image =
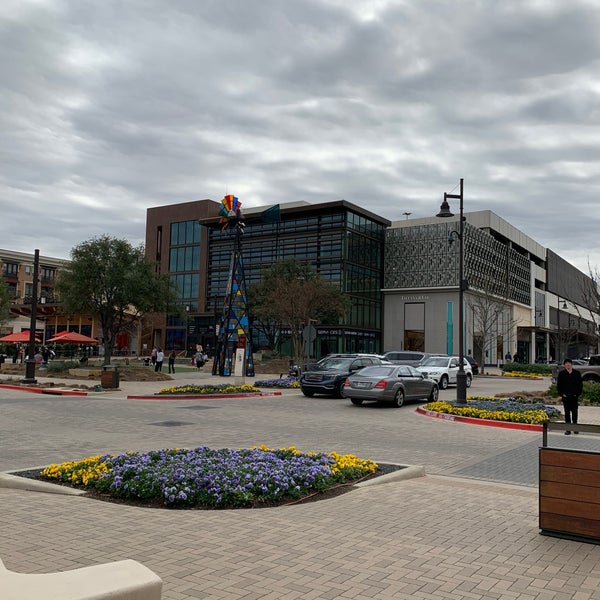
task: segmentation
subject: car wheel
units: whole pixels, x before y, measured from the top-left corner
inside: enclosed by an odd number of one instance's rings
[[[434,385],[431,390],[431,392],[428,398],[429,403],[430,402],[437,402],[439,397],[439,389],[437,385]]]
[[[302,392],[304,396],[309,397],[313,397],[315,392],[309,391],[302,389]]]
[[[336,389],[335,397],[339,398],[343,398],[343,389],[344,385],[343,382],[339,384]]]
[[[395,396],[394,401],[395,406],[399,407],[403,406],[405,400],[405,396],[403,391],[401,390],[402,389],[398,390]]]
[[[466,386],[468,389],[471,385],[472,381],[472,376],[469,374],[467,374],[466,381]]]
[[[354,398],[351,399],[352,404],[358,406],[362,405],[363,401],[362,399]]]
[[[439,387],[444,390],[448,388],[449,383],[448,376],[446,375],[442,375],[441,379],[440,377]]]

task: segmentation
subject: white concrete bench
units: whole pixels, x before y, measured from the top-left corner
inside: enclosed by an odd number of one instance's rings
[[[6,600],[160,600],[162,592],[162,580],[152,571],[137,561],[127,559],[116,562],[85,567],[69,571],[46,574],[22,574],[7,570],[0,559],[0,599]]]

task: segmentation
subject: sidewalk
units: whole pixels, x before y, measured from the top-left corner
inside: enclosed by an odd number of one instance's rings
[[[291,507],[246,511],[178,511],[145,509],[105,503],[84,498],[0,489],[4,525],[0,537],[0,555],[9,569],[22,572],[48,572],[130,558],[137,560],[157,573],[164,581],[163,599],[249,600],[254,599],[282,600],[343,598],[357,600],[427,599],[594,600],[600,599],[600,547],[540,536],[537,529],[537,492],[531,489],[432,476],[359,489],[330,500]]]

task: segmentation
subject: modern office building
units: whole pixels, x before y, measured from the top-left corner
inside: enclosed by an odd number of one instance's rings
[[[253,208],[242,207],[245,219],[245,231],[243,237],[243,262],[247,287],[259,280],[263,270],[279,260],[295,258],[312,266],[321,278],[337,285],[350,297],[351,308],[344,322],[317,323],[311,356],[319,357],[330,352],[376,352],[381,350],[382,278],[385,229],[390,225],[390,221],[343,200],[313,205],[303,202],[280,205],[280,221],[268,224],[260,217],[267,207]],[[218,218],[220,205],[210,199],[147,209],[146,255],[156,262],[161,272],[169,273],[177,284],[179,303],[186,307],[185,316],[171,314],[143,327],[144,344],[191,351],[199,343],[206,347],[215,347],[215,328],[226,292],[234,240],[232,230],[223,227]],[[254,340],[255,348],[260,347],[258,332]]]
[[[484,364],[501,364],[508,353],[524,362],[582,356],[598,350],[598,297],[595,284],[589,277],[535,241],[491,211],[465,213],[464,250],[464,272],[468,285],[464,305],[464,352]],[[458,217],[442,219],[431,218],[396,221],[387,231],[384,274],[384,350],[409,349],[458,354],[458,278],[459,244],[448,243],[459,226]]]
[[[458,217],[407,219],[393,223],[354,204],[342,200],[318,204],[290,203],[280,205],[280,221],[267,223],[261,216],[268,207],[244,208],[243,262],[247,287],[259,280],[263,270],[279,260],[294,258],[308,263],[326,280],[338,285],[352,303],[344,322],[318,323],[310,355],[317,358],[331,352],[374,352],[409,349],[458,354],[458,243],[449,244],[450,232],[458,230]],[[598,291],[592,279],[491,211],[466,212],[464,245],[465,277],[470,288],[465,292],[464,351],[486,365],[502,363],[508,352],[524,362],[582,356],[598,352]],[[144,323],[141,336],[146,349],[154,345],[192,352],[197,344],[214,348],[216,328],[226,295],[234,240],[233,231],[219,223],[220,202],[202,200],[147,209],[146,252],[161,272],[170,274],[177,286],[181,310]],[[254,348],[260,348],[262,341],[257,331],[253,333]]]
[[[156,315],[150,319],[144,319],[140,332],[141,340],[140,353],[146,353],[154,346],[193,354],[196,344],[210,345],[214,340],[214,306],[207,305],[206,298],[208,254],[208,238],[206,230],[200,224],[200,220],[218,215],[220,204],[211,200],[205,199],[147,209],[146,234],[146,257],[155,262],[157,272],[169,274],[177,289],[178,307],[164,315]]]

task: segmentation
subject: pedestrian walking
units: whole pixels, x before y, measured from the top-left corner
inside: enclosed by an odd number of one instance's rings
[[[158,348],[156,356],[155,371],[156,372],[160,372],[162,371],[162,367],[164,360],[164,353],[162,349],[163,348]]]
[[[176,355],[174,350],[172,350],[168,358],[168,372],[174,374],[175,372],[175,363]]]
[[[583,384],[580,372],[573,369],[573,364],[570,358],[564,359],[564,369],[559,372],[557,379],[557,390],[562,399],[565,416],[565,423],[571,423],[576,424],[578,421],[578,408],[579,398],[583,389]],[[564,435],[570,435],[572,431],[566,430]]]
[[[157,359],[157,355],[158,351],[156,347],[153,347],[152,351],[151,352],[151,361],[153,366],[157,365],[156,364]]]

